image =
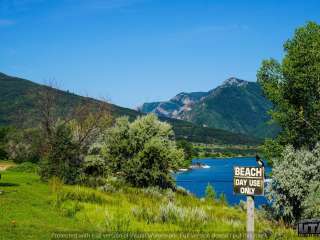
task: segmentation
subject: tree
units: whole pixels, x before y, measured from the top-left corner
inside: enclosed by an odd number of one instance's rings
[[[304,202],[302,203],[302,207],[303,211],[302,216],[304,219],[309,219],[316,218],[320,216],[320,183],[318,182],[319,183],[314,183],[310,184],[309,191],[309,193]]]
[[[6,144],[9,132],[10,132],[10,128],[6,127],[0,127],[0,160],[3,159],[7,159],[8,157],[7,149],[6,148]]]
[[[42,150],[44,146],[41,131],[37,128],[28,128],[26,129],[19,129],[11,130],[7,137],[6,149],[9,159],[14,161],[16,163],[28,162],[37,163],[40,161]]]
[[[52,137],[50,145],[51,148],[43,160],[41,167],[40,174],[43,180],[48,180],[53,177],[58,177],[66,183],[71,184],[75,183],[78,178],[81,165],[82,162],[79,153],[79,147],[73,139],[72,131],[69,126],[58,122],[56,127],[52,128]]]
[[[273,121],[281,126],[281,132],[274,142],[270,145],[271,149],[267,147],[267,153],[274,153],[274,149],[278,150],[277,155],[279,156],[283,148],[281,147],[289,144],[296,148],[306,147],[311,150],[320,139],[320,63],[320,25],[313,22],[309,22],[305,26],[301,27],[296,30],[293,38],[287,41],[284,45],[285,54],[281,64],[273,59],[263,61],[257,75],[258,81],[261,85],[266,96],[273,104],[273,108],[270,112]]]
[[[80,101],[69,98],[70,102],[62,102],[60,97],[61,91],[51,87],[41,87],[34,97],[37,99],[36,107],[40,124],[39,128],[41,133],[42,146],[41,153],[42,162],[40,171],[42,178],[46,180],[55,176],[59,177],[67,183],[74,183],[79,180],[82,166],[85,157],[88,153],[89,147],[106,128],[111,125],[110,105],[103,101],[99,101],[88,98],[81,98]]]
[[[319,191],[317,192],[315,186],[319,186],[320,180],[320,144],[318,144],[312,152],[306,149],[295,150],[292,146],[287,146],[283,152],[281,157],[275,159],[272,172],[272,183],[269,187],[267,196],[271,202],[271,213],[275,219],[283,219],[285,222],[293,224],[303,216],[313,217],[317,217],[316,215],[319,211],[319,206],[315,203],[319,203],[319,198],[316,202],[316,197],[319,196]],[[311,209],[318,209],[313,212],[310,212]]]
[[[198,154],[194,147],[193,147],[192,143],[187,141],[188,140],[178,140],[177,143],[177,147],[181,149],[183,149],[184,153],[185,161],[184,160],[184,165],[189,166],[191,164],[192,158],[198,156]]]
[[[164,188],[174,187],[171,171],[176,170],[183,160],[183,151],[177,148],[173,139],[173,131],[169,124],[160,122],[155,115],[150,115],[140,117],[130,124],[128,118],[124,117],[118,118],[114,126],[106,131],[100,139],[96,143],[91,146],[92,154],[87,157],[91,162],[94,158],[99,164],[103,159],[110,174],[123,178],[128,183],[134,186],[140,187],[157,186]]]

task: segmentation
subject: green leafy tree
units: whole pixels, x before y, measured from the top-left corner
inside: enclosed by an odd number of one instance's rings
[[[193,146],[193,144],[192,143],[187,141],[188,140],[178,140],[177,143],[176,142],[178,148],[183,149],[184,153],[184,157],[185,159],[183,165],[183,166],[188,167],[191,163],[193,157],[197,157],[198,155],[198,153]]]
[[[304,26],[297,29],[292,39],[288,40],[284,45],[285,54],[281,64],[273,59],[263,61],[257,75],[258,81],[261,85],[266,96],[272,102],[274,107],[270,113],[273,119],[282,129],[280,134],[272,144],[268,143],[266,148],[267,158],[271,154],[280,156],[283,146],[289,144],[296,148],[300,148],[304,146],[311,150],[320,139],[320,63],[320,25],[313,22],[309,22]]]
[[[193,156],[194,153],[192,143],[189,142],[185,140],[180,140],[178,141],[177,142],[177,147],[183,149],[185,155],[185,159],[187,160],[191,160]]]
[[[162,188],[174,187],[174,182],[170,171],[176,170],[183,160],[183,151],[177,148],[173,138],[173,132],[170,125],[159,121],[156,116],[151,114],[146,116],[141,117],[130,123],[128,118],[122,117],[117,119],[115,125],[106,131],[103,135],[90,149],[91,153],[86,159],[92,161],[94,160],[99,163],[103,160],[110,174],[123,178],[127,182],[135,186],[139,187],[158,186]]]

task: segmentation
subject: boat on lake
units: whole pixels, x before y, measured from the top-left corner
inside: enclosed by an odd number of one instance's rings
[[[206,168],[210,168],[210,166],[206,164],[200,162],[196,162],[192,164],[189,168],[190,169],[197,169]]]

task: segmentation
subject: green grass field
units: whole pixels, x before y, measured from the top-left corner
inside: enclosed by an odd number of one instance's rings
[[[115,232],[144,233],[164,233],[173,232],[177,234],[169,239],[178,239],[178,232],[202,234],[206,233],[227,234],[231,232],[238,235],[245,233],[246,213],[240,206],[230,207],[213,200],[201,200],[189,195],[167,191],[157,191],[153,189],[139,189],[124,187],[118,190],[112,189],[105,192],[79,186],[69,186],[61,185],[59,181],[53,181],[49,184],[43,183],[35,173],[10,170],[1,172],[0,188],[3,192],[0,196],[0,239],[10,240],[45,239],[59,239],[54,233],[62,232],[67,233],[107,233],[111,234]],[[265,220],[261,214],[257,213],[255,231],[266,236],[257,239],[292,239],[296,236],[294,231]],[[91,235],[90,239],[112,239],[110,235]],[[152,239],[149,235],[145,235],[143,239]],[[135,239],[129,234],[125,239]],[[216,235],[222,237],[226,235]]]

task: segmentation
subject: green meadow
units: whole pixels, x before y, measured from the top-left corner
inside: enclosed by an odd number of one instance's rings
[[[198,239],[208,239],[208,235],[215,239],[228,239],[229,234],[234,234],[239,239],[245,239],[246,210],[244,205],[232,207],[216,199],[199,199],[181,190],[174,192],[170,190],[160,190],[156,188],[141,189],[110,184],[109,189],[95,189],[77,185],[69,186],[54,178],[47,183],[42,182],[32,167],[23,164],[1,172],[0,188],[3,192],[0,196],[0,239],[68,239],[57,234],[92,234],[90,239],[136,239],[133,237],[138,235],[140,239],[167,239],[167,234],[172,234],[169,239],[181,239],[181,234],[190,234]],[[283,225],[266,220],[261,211],[256,211],[255,220],[255,232],[261,234],[256,239],[291,239],[296,238],[296,233]],[[155,237],[155,233],[164,235]]]

